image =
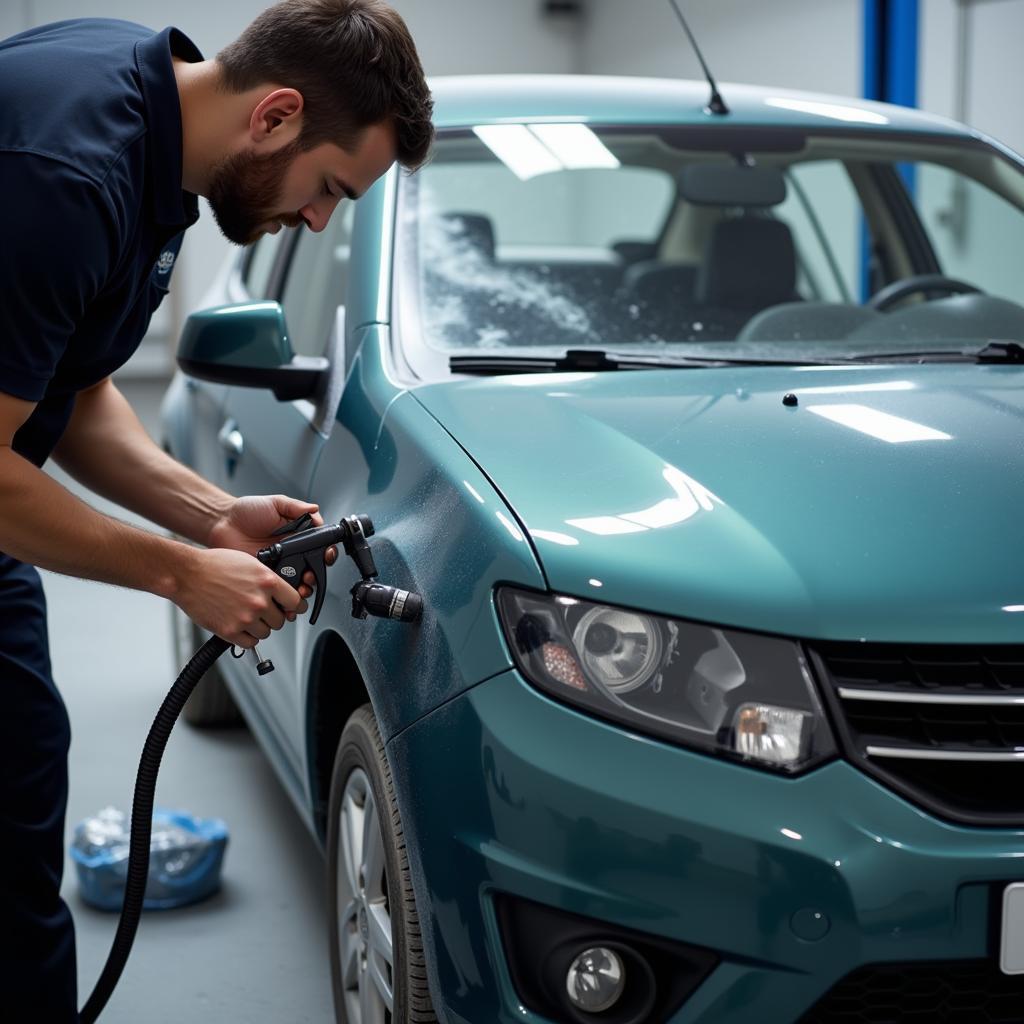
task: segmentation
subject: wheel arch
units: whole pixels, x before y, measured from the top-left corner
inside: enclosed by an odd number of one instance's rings
[[[355,657],[344,639],[335,631],[328,631],[319,639],[311,661],[306,706],[307,755],[311,801],[311,817],[317,835],[322,845],[326,845],[328,804],[334,759],[343,729],[350,716],[357,708],[370,701],[369,693]]]

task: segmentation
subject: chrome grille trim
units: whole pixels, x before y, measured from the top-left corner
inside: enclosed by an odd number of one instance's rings
[[[1002,751],[979,751],[886,747],[869,745],[865,749],[866,756],[881,758],[895,758],[915,760],[975,762],[1024,762],[1024,750]]]
[[[879,690],[845,687],[838,687],[837,692],[843,700],[872,701],[914,704],[984,706],[1024,706],[1024,695],[1004,695],[953,693],[916,693],[905,691]]]
[[[946,820],[975,827],[1024,828],[1024,644],[955,644],[833,641],[806,641],[810,661],[818,675],[842,756],[872,778],[928,812]]]

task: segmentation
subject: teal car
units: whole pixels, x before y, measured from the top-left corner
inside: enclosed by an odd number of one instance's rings
[[[365,513],[380,579],[423,597],[420,623],[353,618],[349,590],[359,576],[344,558],[330,572],[320,620],[282,630],[260,647],[278,671],[262,680],[248,660],[223,659],[188,710],[199,724],[241,710],[326,856],[332,980],[340,1023],[853,1024],[857,1022],[1021,1022],[1024,1013],[1024,161],[995,141],[950,121],[868,101],[723,85],[728,114],[710,113],[704,84],[627,78],[485,77],[435,81],[438,138],[432,162],[411,177],[393,170],[317,235],[303,229],[264,238],[230,262],[186,327],[163,417],[168,450],[234,494],[286,492],[318,502],[327,521]],[[182,650],[199,638],[181,622]]]

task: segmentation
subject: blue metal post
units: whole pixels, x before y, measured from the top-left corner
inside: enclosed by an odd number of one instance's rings
[[[919,0],[863,0],[863,90],[865,98],[914,107],[917,103],[919,15]],[[869,242],[866,224],[862,224],[862,263],[861,284],[862,300],[869,295]],[[911,194],[915,191],[915,175],[913,166],[901,166],[899,171]]]

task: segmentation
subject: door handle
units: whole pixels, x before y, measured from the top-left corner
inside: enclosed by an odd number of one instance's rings
[[[229,418],[223,425],[217,436],[218,443],[224,451],[234,458],[240,458],[244,450],[244,437],[237,428],[237,423]]]

